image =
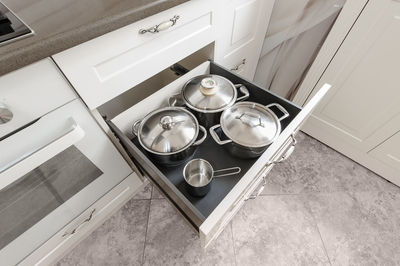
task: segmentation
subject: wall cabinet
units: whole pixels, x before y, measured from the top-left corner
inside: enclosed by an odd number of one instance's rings
[[[376,155],[387,150],[389,146],[396,143],[397,137],[387,141],[384,141],[400,130],[400,91],[398,85],[400,81],[398,63],[400,59],[400,2],[391,0],[383,1],[370,1],[358,19],[317,85],[327,82],[333,85],[332,89],[313,114],[305,127],[306,132],[337,150],[361,163],[392,181],[400,185],[400,178],[397,173],[387,174],[386,167],[396,168],[396,164],[388,163],[388,157],[383,165],[374,159],[379,157],[382,161],[384,155]],[[378,146],[383,143],[383,147]]]

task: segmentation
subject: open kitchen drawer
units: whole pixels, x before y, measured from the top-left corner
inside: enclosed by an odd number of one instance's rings
[[[267,91],[248,81],[241,78],[230,71],[210,61],[206,61],[115,117],[108,124],[123,145],[142,174],[150,178],[155,185],[164,193],[166,197],[182,214],[187,220],[199,233],[203,248],[207,247],[219,234],[243,204],[245,200],[252,198],[252,194],[275,164],[289,155],[293,150],[295,144],[294,135],[315,106],[331,86],[325,85],[303,109],[288,101]],[[268,147],[261,157],[254,159],[239,159],[230,155],[222,146],[218,146],[210,136],[199,147],[193,158],[201,157],[209,161],[216,169],[234,166],[242,167],[242,172],[236,176],[216,178],[210,192],[202,198],[193,197],[186,191],[182,171],[185,164],[173,167],[160,166],[152,162],[131,132],[132,126],[135,121],[142,118],[151,111],[168,105],[168,98],[172,95],[180,92],[185,82],[193,77],[208,73],[217,74],[227,78],[236,84],[240,83],[245,85],[250,93],[249,101],[254,101],[265,105],[271,103],[280,103],[290,114],[289,118],[282,120],[282,131],[278,138]]]

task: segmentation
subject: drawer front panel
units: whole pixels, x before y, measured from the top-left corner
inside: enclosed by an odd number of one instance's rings
[[[155,15],[67,50],[53,56],[54,59],[88,106],[93,109],[115,97],[208,44],[213,41],[212,9],[207,5],[207,1],[191,1]],[[179,16],[175,24],[166,30],[155,33],[148,32],[142,34],[138,31],[157,25],[174,17]]]
[[[288,152],[291,147],[295,148],[294,147],[295,143],[294,134],[289,138],[288,138],[272,158],[268,161],[260,172],[256,176],[252,182],[247,185],[247,186],[239,196],[232,204],[227,211],[218,222],[215,223],[212,231],[206,234],[200,231],[200,238],[202,242],[202,246],[206,247],[215,239],[216,239],[226,226],[233,218],[247,200],[257,198],[264,188],[265,185],[265,180],[272,169],[276,163],[280,162],[287,159],[291,155]],[[262,186],[259,185],[264,182]],[[256,191],[257,187],[259,189]]]
[[[19,265],[47,265],[62,257],[67,252],[70,250],[102,223],[115,211],[134,195],[144,184],[135,173],[129,176],[116,186],[109,192],[95,203],[78,217],[44,244],[22,261]]]

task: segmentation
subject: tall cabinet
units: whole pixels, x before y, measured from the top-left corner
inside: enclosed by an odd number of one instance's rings
[[[320,84],[329,83],[333,85],[331,90],[314,112],[304,127],[304,131],[351,158],[396,184],[400,186],[400,70],[399,66],[400,58],[400,0],[370,0],[316,86],[317,89]]]

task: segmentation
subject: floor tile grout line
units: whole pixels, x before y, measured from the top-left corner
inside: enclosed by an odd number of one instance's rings
[[[276,194],[263,194],[257,195],[261,197],[276,196],[294,196],[302,194],[300,193],[278,193]]]
[[[329,256],[327,251],[326,246],[319,228],[318,224],[309,204],[308,200],[305,200],[304,205],[305,203],[306,207],[310,213],[311,216],[315,227],[316,228],[318,233],[321,240],[322,245],[326,256],[330,265],[332,266],[331,260]]]
[[[144,262],[145,258],[145,252],[147,240],[147,236],[149,224],[150,213],[151,209],[151,198],[149,201],[149,207],[147,216],[147,220],[145,234],[144,242],[143,247],[142,258],[141,265],[144,265],[145,261]]]
[[[232,220],[230,223],[231,235],[232,243],[233,247],[234,257],[235,266],[237,266],[237,260],[236,253],[235,244],[233,232]]]

